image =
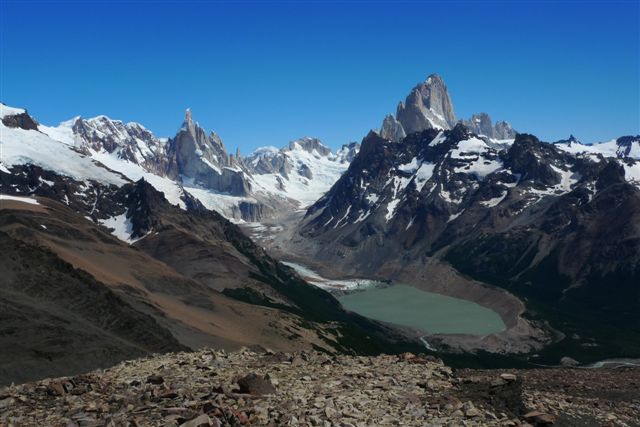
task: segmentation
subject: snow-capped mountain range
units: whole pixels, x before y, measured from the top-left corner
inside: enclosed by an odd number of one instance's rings
[[[474,134],[461,124],[450,130],[431,130],[409,135],[398,145],[372,132],[364,139],[361,151],[350,167],[333,188],[308,210],[304,230],[312,234],[352,226],[359,228],[373,228],[382,232],[409,232],[413,228],[423,228],[428,217],[434,215],[443,220],[442,227],[474,209],[496,208],[503,209],[517,200],[517,206],[511,214],[520,214],[548,197],[556,198],[581,188],[588,202],[595,197],[600,170],[610,163],[620,169],[620,175],[629,183],[640,189],[640,137],[624,137],[601,144],[583,145],[576,141],[550,144],[540,142],[534,137],[520,136],[514,141],[496,142],[486,137]],[[432,230],[427,234],[433,236]]]
[[[359,144],[353,143],[344,146],[335,153],[321,143],[319,139],[307,137],[289,143],[287,147],[279,149],[272,147],[263,147],[258,149],[244,160],[247,169],[251,171],[255,187],[272,194],[277,194],[283,197],[293,198],[300,203],[300,207],[307,207],[314,202],[331,187],[347,168],[350,162],[359,150]]]
[[[640,268],[640,136],[625,136],[598,144],[584,144],[574,138],[547,144],[528,134],[518,134],[505,122],[492,123],[488,115],[480,113],[467,120],[457,120],[443,79],[433,75],[413,89],[394,115],[385,116],[381,129],[369,133],[360,144],[350,143],[334,153],[315,138],[297,139],[283,148],[263,147],[248,156],[230,155],[216,132],[205,133],[188,111],[174,138],[159,138],[138,123],[125,123],[103,116],[87,119],[77,117],[54,127],[41,125],[23,109],[0,105],[0,194],[13,197],[36,196],[52,199],[96,228],[103,224],[120,240],[173,260],[177,266],[199,277],[201,271],[176,260],[173,235],[190,226],[189,214],[206,216],[212,209],[237,222],[276,221],[284,213],[287,229],[286,242],[273,238],[276,249],[357,277],[391,279],[413,284],[425,279],[445,289],[456,285],[461,297],[469,299],[470,279],[501,287],[554,313],[582,336],[593,311],[606,320],[637,322]],[[142,201],[149,198],[169,216],[158,219]],[[196,247],[203,226],[185,238],[189,248]],[[161,255],[153,241],[166,238]],[[219,219],[222,234],[228,223]],[[214,282],[224,276],[217,271]],[[226,243],[218,238],[213,246]]]
[[[185,208],[185,192],[194,197],[210,209],[214,209],[231,219],[253,221],[272,215],[282,207],[301,209],[316,201],[342,174],[359,148],[358,144],[345,145],[335,154],[316,138],[302,138],[281,149],[272,147],[262,148],[245,158],[228,154],[220,137],[213,131],[208,134],[193,120],[191,111],[187,110],[183,124],[173,138],[159,138],[139,123],[126,123],[103,116],[86,119],[77,117],[53,127],[40,125],[22,109],[2,105],[3,130],[1,169],[8,172],[10,166],[30,163],[75,179],[88,182],[94,180],[109,184],[119,185],[129,180],[136,181],[143,178],[163,193],[171,203]],[[16,117],[24,117],[30,124],[18,123]]]
[[[169,202],[186,209],[190,197],[236,221],[258,221],[271,218],[283,211],[305,209],[320,199],[348,169],[351,162],[358,158],[359,144],[351,142],[334,153],[316,138],[307,137],[292,141],[284,148],[262,147],[247,156],[229,154],[220,137],[213,130],[207,134],[187,110],[184,121],[173,138],[159,138],[139,123],[127,123],[102,116],[87,119],[76,117],[57,126],[46,126],[38,123],[22,109],[0,104],[2,120],[2,152],[0,170],[8,174],[12,167],[31,164],[84,183],[86,192],[96,194],[99,190],[91,191],[93,183],[119,186],[142,178],[164,193]],[[493,123],[486,113],[475,114],[470,120],[457,120],[446,86],[438,75],[431,75],[411,91],[404,102],[400,103],[395,116],[387,116],[375,136],[395,144],[427,129],[440,130],[430,147],[439,145],[448,138],[448,132],[462,124],[472,138],[458,143],[445,158],[459,166],[452,173],[463,171],[479,179],[491,174],[504,172],[504,165],[497,153],[511,146],[515,132],[507,122]],[[421,158],[417,155],[394,166],[384,184],[384,188],[393,188],[392,196],[382,196],[382,188],[369,187],[363,203],[358,195],[342,201],[345,212],[335,213],[336,218],[323,218],[327,227],[343,226],[350,221],[362,222],[376,215],[376,207],[382,207],[384,222],[390,224],[413,188],[420,194],[425,187],[433,193],[437,182],[442,181],[443,188],[457,185],[452,176],[435,177],[442,168],[435,163],[444,159]],[[637,159],[640,148],[631,136],[600,144],[586,146],[573,138],[555,143],[557,148],[573,154],[588,153],[592,156],[619,157],[628,179],[638,180],[637,164],[625,159]],[[364,140],[370,145],[375,135],[371,134]],[[451,207],[451,216],[462,214]],[[567,166],[557,165],[560,169],[566,171]],[[34,186],[47,186],[42,181]],[[444,189],[443,198],[450,194]],[[65,194],[67,200],[75,195]]]

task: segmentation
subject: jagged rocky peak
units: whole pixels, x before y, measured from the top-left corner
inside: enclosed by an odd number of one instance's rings
[[[193,120],[192,116],[192,112],[190,108],[185,109],[185,115],[184,120],[181,128],[193,134],[195,134],[196,130],[195,130],[197,125]]]
[[[229,156],[220,137],[215,131],[211,131],[208,137],[207,137],[204,129],[200,127],[198,123],[193,120],[191,109],[187,109],[185,113],[185,118],[182,126],[175,138],[176,144],[177,152],[185,151],[181,148],[188,149],[193,148],[193,152],[199,157],[219,167],[229,165]],[[188,155],[184,160],[191,160]]]
[[[77,117],[63,124],[65,126],[70,126],[74,137],[75,146],[85,152],[89,149],[111,153],[117,152],[119,157],[136,163],[142,163],[154,154],[160,155],[165,143],[139,123],[125,123],[119,120],[113,120],[106,116],[102,115],[87,119]]]
[[[472,115],[471,119],[467,120],[462,120],[462,122],[471,132],[488,137],[488,138],[500,140],[510,139],[514,139],[517,133],[507,121],[498,121],[494,125],[490,117],[487,113],[482,112],[477,114]]]
[[[401,123],[393,116],[393,115],[389,114],[384,118],[379,134],[383,138],[394,142],[398,142],[403,139],[406,135],[405,131]]]
[[[446,86],[440,76],[436,74],[432,74],[423,82],[414,87],[406,99],[404,103],[400,103],[397,109],[396,118],[401,123],[406,134],[417,132],[430,128],[449,129],[453,127],[457,121],[449,94]]]
[[[454,128],[457,121],[450,96],[442,78],[436,74],[432,74],[423,82],[414,87],[404,102],[400,102],[397,108],[396,116],[388,115],[384,118],[379,134],[384,139],[395,142],[401,141],[406,135],[428,129],[435,129],[446,130]],[[505,140],[515,138],[516,132],[508,122],[499,121],[494,124],[487,113],[474,114],[469,120],[459,120],[474,133],[495,140]]]
[[[212,132],[207,136],[204,130],[193,119],[191,109],[186,109],[185,118],[182,126],[175,137],[170,143],[172,152],[175,156],[175,162],[171,162],[172,174],[191,180],[197,185],[234,195],[246,195],[251,191],[247,178],[241,168],[236,164],[231,164],[230,158],[221,139],[216,133]]]

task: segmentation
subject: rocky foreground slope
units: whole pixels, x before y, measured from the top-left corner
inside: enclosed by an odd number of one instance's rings
[[[181,426],[186,427],[258,425],[322,426],[443,425],[486,426],[544,425],[587,426],[640,425],[640,369],[558,369],[515,371],[454,371],[435,358],[407,353],[399,356],[358,357],[306,352],[291,354],[244,350],[232,353],[210,350],[197,352],[168,354],[124,362],[110,369],[71,377],[52,379],[0,389],[0,426]]]

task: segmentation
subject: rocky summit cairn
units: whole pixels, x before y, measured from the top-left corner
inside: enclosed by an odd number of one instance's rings
[[[517,371],[482,371],[466,370],[454,372],[435,357],[408,353],[398,356],[361,357],[304,352],[292,354],[243,350],[233,353],[211,350],[166,354],[122,363],[109,369],[65,378],[49,379],[0,389],[0,425],[125,426],[175,426],[183,427],[260,425],[267,426],[347,426],[354,427],[395,425],[414,426],[486,426],[549,425],[570,419],[573,425],[636,425],[640,415],[637,388],[640,371],[556,369]]]

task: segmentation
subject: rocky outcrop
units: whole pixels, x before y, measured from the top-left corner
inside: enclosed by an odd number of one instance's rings
[[[348,356],[335,357],[313,352],[281,353],[245,350],[233,353],[206,349],[198,352],[169,354],[125,362],[107,370],[13,386],[0,389],[0,423],[27,425],[121,425],[135,418],[137,425],[168,425],[184,427],[262,425],[276,426],[295,425],[330,426],[450,425],[483,426],[549,425],[557,420],[557,425],[636,425],[640,413],[636,403],[638,397],[635,385],[640,378],[640,370],[591,370],[555,369],[512,371],[454,371],[433,357],[408,353],[397,356],[360,357]]]
[[[253,172],[259,174],[279,174],[286,178],[288,178],[292,168],[292,164],[288,161],[286,156],[277,149],[270,147],[265,147],[255,151],[245,160]]]
[[[499,140],[514,139],[516,135],[516,131],[512,128],[510,124],[504,121],[497,121],[494,126],[490,116],[486,113],[473,114],[470,120],[462,120],[462,123],[472,132],[476,134]]]
[[[6,127],[20,128],[26,130],[38,130],[38,124],[31,117],[27,112],[23,112],[16,114],[10,115],[6,115],[2,117],[2,122]]]
[[[509,139],[514,139],[517,133],[511,126],[508,122],[504,121],[497,121],[494,126],[494,138],[502,140]]]
[[[432,74],[423,82],[414,87],[404,102],[399,104],[397,109],[396,116],[397,120],[402,124],[404,131],[408,134],[432,128],[441,129],[450,129],[456,124],[456,118],[447,88],[441,77],[436,74]]]
[[[403,139],[406,135],[401,123],[392,115],[387,115],[383,121],[379,134],[381,137],[390,141],[397,142]]]

